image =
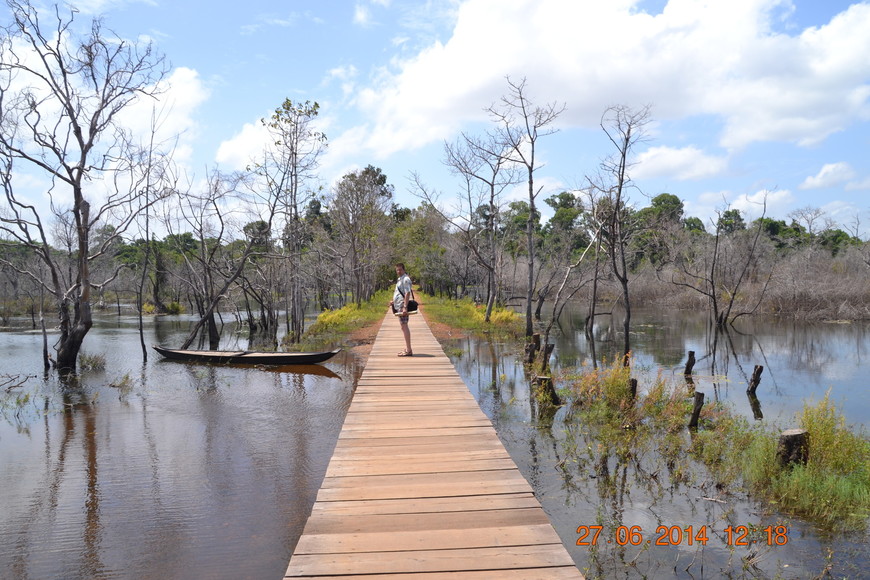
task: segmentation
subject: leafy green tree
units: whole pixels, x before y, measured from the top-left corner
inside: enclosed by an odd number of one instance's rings
[[[316,127],[316,119],[319,114],[319,103],[309,101],[299,103],[286,98],[268,118],[261,119],[262,124],[269,134],[270,143],[253,165],[252,170],[256,178],[254,186],[260,189],[261,197],[277,200],[276,219],[283,215],[284,223],[282,238],[287,261],[286,271],[288,276],[287,333],[289,342],[295,343],[300,340],[305,326],[305,283],[303,279],[302,259],[306,244],[311,235],[302,216],[314,200],[317,189],[313,184],[320,157],[327,146],[327,136]],[[269,321],[278,315],[274,312],[268,312]]]
[[[739,231],[745,230],[746,226],[745,222],[740,211],[736,209],[728,209],[721,213],[717,222],[717,231],[722,234],[727,235]]]
[[[358,303],[369,299],[375,291],[377,265],[388,259],[387,237],[382,234],[389,229],[389,216],[394,188],[388,183],[386,175],[379,168],[369,165],[365,169],[353,171],[345,175],[336,185],[329,200],[330,218],[335,236],[346,250],[338,253],[349,256],[349,264],[340,271],[351,286],[353,300]],[[402,246],[401,252],[408,246]]]
[[[637,233],[632,240],[632,258],[631,266],[633,270],[644,260],[659,268],[670,260],[670,251],[677,242],[679,232],[683,229],[681,222],[684,211],[683,202],[675,195],[664,193],[652,198],[650,206],[639,210],[635,213]]]
[[[684,219],[682,223],[684,229],[688,231],[693,233],[697,233],[701,234],[706,232],[703,222],[700,218],[692,216]]]
[[[821,246],[830,251],[832,256],[836,256],[848,246],[861,246],[861,240],[852,236],[846,232],[837,228],[823,230],[818,236],[818,240]]]

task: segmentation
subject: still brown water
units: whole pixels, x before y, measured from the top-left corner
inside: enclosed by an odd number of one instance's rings
[[[106,355],[105,371],[82,371],[79,385],[66,386],[41,378],[41,338],[36,332],[0,332],[0,375],[35,375],[24,386],[2,394],[0,425],[0,577],[5,579],[202,578],[281,578],[313,503],[346,412],[359,369],[352,356],[342,353],[324,365],[273,370],[196,365],[164,361],[152,351],[143,366],[135,318],[103,317],[86,339],[85,352]],[[179,345],[189,325],[188,319],[163,318],[147,322],[146,344]]]

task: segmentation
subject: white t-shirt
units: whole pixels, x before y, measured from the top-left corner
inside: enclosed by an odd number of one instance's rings
[[[405,303],[404,301],[403,292],[407,294],[411,292],[411,279],[407,274],[403,274],[397,281],[394,293],[393,300],[394,307],[397,312],[400,312],[403,308]]]

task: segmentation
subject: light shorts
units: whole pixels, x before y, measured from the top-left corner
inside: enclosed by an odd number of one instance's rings
[[[401,325],[407,325],[409,320],[409,316],[407,315],[403,316],[399,316],[399,321]]]

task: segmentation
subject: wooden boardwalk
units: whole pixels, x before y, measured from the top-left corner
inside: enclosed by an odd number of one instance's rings
[[[410,319],[414,357],[396,357],[404,344],[397,320],[387,314],[368,358],[311,515],[288,566],[285,578],[413,578],[423,580],[448,577],[465,579],[582,578],[529,486],[505,450],[492,427],[420,315]]]

